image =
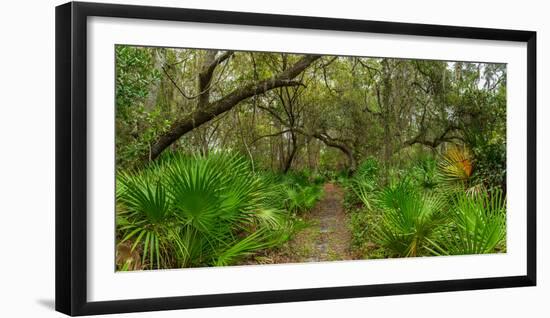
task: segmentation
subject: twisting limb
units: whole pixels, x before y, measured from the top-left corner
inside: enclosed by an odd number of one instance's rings
[[[199,106],[194,112],[183,118],[174,122],[166,132],[160,136],[157,140],[151,147],[151,160],[155,159],[170,145],[186,133],[228,111],[242,101],[256,95],[262,94],[272,89],[279,87],[303,85],[300,81],[293,80],[321,56],[317,55],[306,55],[289,68],[267,79],[257,82],[249,84],[234,90],[216,101],[210,102],[208,93],[201,95],[199,102]],[[202,73],[203,79],[202,85],[208,85],[209,81],[205,75],[214,73],[212,68],[205,67],[206,72]],[[229,57],[229,54],[224,54],[210,62],[218,64]]]
[[[453,125],[449,125],[442,133],[431,140],[426,139],[426,129],[422,129],[421,132],[411,139],[404,142],[404,146],[411,146],[415,144],[420,144],[428,146],[432,148],[435,148],[444,142],[450,142],[454,140],[460,140],[462,137],[454,136],[448,136],[448,134],[452,132],[460,129],[460,127]]]

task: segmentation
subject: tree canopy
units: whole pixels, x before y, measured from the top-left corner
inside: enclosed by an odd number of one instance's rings
[[[358,162],[372,155],[389,164],[415,151],[433,149],[452,143],[466,144],[473,150],[491,148],[494,156],[501,156],[505,145],[506,87],[506,65],[500,64],[360,57],[327,56],[275,53],[117,46],[117,97],[116,101],[117,139],[117,164],[121,167],[135,167],[156,159],[166,149],[205,153],[213,150],[232,149],[247,155],[258,167],[288,171],[294,167],[356,170]]]

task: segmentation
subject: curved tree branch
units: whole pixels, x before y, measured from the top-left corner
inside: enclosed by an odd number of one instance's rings
[[[169,146],[183,135],[188,132],[201,125],[230,110],[240,102],[250,97],[261,94],[278,87],[293,86],[302,85],[302,83],[293,79],[297,76],[320,57],[319,55],[306,55],[288,69],[268,79],[263,80],[259,82],[249,84],[235,90],[214,102],[201,101],[206,104],[204,104],[191,114],[173,123],[169,129],[151,146],[150,155],[151,161],[156,158]],[[219,63],[224,60],[220,57],[213,61]],[[206,70],[210,73],[210,67]]]
[[[414,137],[404,142],[404,146],[411,146],[415,144],[420,144],[428,146],[432,148],[435,148],[444,142],[449,142],[461,138],[454,136],[448,136],[448,134],[452,132],[460,129],[460,127],[453,125],[449,125],[442,133],[431,140],[427,139],[426,134],[426,129],[422,129],[422,131]]]

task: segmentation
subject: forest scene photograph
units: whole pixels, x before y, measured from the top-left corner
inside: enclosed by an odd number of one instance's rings
[[[344,56],[115,45],[116,225],[116,271],[152,270],[220,266],[236,266],[502,253],[506,253],[506,64],[377,57]]]

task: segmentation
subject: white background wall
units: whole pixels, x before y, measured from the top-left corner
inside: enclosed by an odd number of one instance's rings
[[[53,310],[54,296],[54,7],[63,1],[26,0],[3,3],[0,13],[1,34],[0,63],[0,300],[0,317],[63,317]],[[260,1],[233,0],[143,1],[132,0],[122,1],[110,0],[117,3],[148,4],[197,8],[394,21],[533,30],[538,32],[538,252],[538,287],[354,299],[162,312],[120,315],[115,317],[212,317],[311,317],[351,316],[392,317],[402,316],[413,317],[548,317],[550,313],[550,282],[548,266],[550,234],[543,229],[549,226],[546,203],[550,185],[549,153],[545,144],[550,136],[550,110],[544,106],[550,102],[550,91],[543,89],[550,84],[550,24],[545,1],[482,1],[476,0],[444,1],[398,0],[368,1],[340,0],[336,1],[290,0]]]

